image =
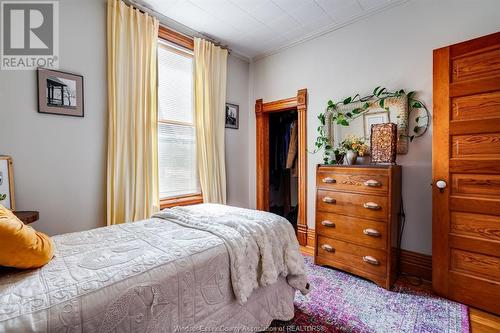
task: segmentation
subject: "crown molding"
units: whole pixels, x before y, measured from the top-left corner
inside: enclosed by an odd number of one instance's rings
[[[265,58],[284,51],[288,49],[293,47],[315,39],[347,26],[353,24],[366,18],[380,13],[403,4],[408,2],[412,0],[396,0],[391,2],[386,5],[374,8],[366,11],[361,14],[356,15],[342,22],[336,23],[333,24],[297,39],[275,48],[270,49],[259,55],[252,57],[251,60],[252,62],[256,62]]]
[[[354,16],[342,22],[335,23],[299,38],[274,48],[269,49],[261,54],[252,57],[228,48],[229,53],[236,58],[249,63],[253,63],[296,46],[330,33],[374,15],[411,1],[412,0],[395,0],[383,6],[375,7],[360,14]],[[158,18],[161,24],[173,30],[189,37],[195,37],[207,39],[216,44],[221,45],[215,38],[207,34],[195,30],[164,15],[151,8],[147,3],[142,0],[122,0],[129,4]]]

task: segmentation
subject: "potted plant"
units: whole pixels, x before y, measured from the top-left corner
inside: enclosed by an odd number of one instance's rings
[[[345,150],[340,148],[336,148],[333,152],[335,159],[334,157],[334,162],[336,162],[331,164],[343,164],[344,159],[345,155]]]
[[[416,91],[407,92],[402,89],[394,91],[389,91],[383,87],[379,86],[374,89],[372,94],[364,97],[362,97],[358,94],[348,97],[343,100],[336,102],[329,100],[325,111],[318,114],[317,118],[321,121],[317,129],[318,134],[314,144],[316,148],[310,153],[316,153],[321,150],[324,150],[323,161],[324,164],[341,164],[344,159],[346,151],[343,152],[341,147],[337,149],[334,148],[333,134],[328,132],[332,125],[349,126],[350,122],[368,112],[372,106],[377,105],[389,112],[389,106],[386,105],[385,101],[390,98],[395,97],[407,96],[408,100],[409,108],[408,114],[415,110],[420,110],[414,119],[415,126],[411,129],[413,133],[409,135],[401,133],[400,137],[408,137],[410,142],[415,138],[424,135],[429,127],[430,113],[424,103],[415,97]],[[340,110],[340,105],[358,104],[348,112]],[[351,158],[353,153],[349,153]],[[408,126],[407,122],[404,126]]]
[[[368,151],[368,147],[365,143],[364,139],[362,138],[351,135],[349,135],[340,143],[340,148],[346,151],[345,157],[347,165],[354,165],[358,156],[364,156]]]

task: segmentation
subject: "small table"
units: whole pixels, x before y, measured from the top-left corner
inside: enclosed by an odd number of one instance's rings
[[[13,211],[13,212],[23,223],[28,224],[32,223],[38,220],[39,218],[39,212],[37,211]]]

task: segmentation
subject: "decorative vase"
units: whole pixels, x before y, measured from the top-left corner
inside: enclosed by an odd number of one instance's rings
[[[356,161],[356,165],[369,165],[371,163],[371,159],[369,155],[366,155],[362,156],[358,156]]]
[[[345,156],[345,160],[347,165],[355,165],[357,157],[358,157],[358,153],[352,150],[348,150]]]

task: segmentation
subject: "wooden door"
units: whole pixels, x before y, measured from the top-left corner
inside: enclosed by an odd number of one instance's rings
[[[495,313],[500,315],[500,32],[473,40],[434,50],[433,128],[433,288],[438,294],[463,303]]]

